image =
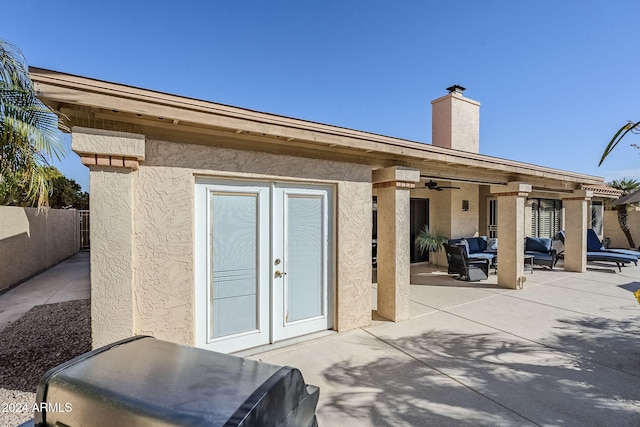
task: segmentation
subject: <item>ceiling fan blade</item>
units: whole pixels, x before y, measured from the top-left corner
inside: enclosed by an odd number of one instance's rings
[[[460,187],[450,186],[439,186],[436,181],[431,180],[425,183],[425,188],[429,189],[430,190],[442,191],[444,189],[460,189]]]

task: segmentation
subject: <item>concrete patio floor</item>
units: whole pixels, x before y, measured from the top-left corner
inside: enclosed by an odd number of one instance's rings
[[[631,293],[640,287],[640,267],[625,267],[620,274],[614,267],[589,265],[589,272],[583,274],[537,269],[529,275],[522,291],[496,287],[496,276],[491,273],[489,280],[477,283],[459,282],[446,275],[446,270],[420,265],[412,267],[412,319],[398,324],[376,319],[372,326],[255,355],[250,358],[280,365],[290,365],[300,369],[307,383],[319,386],[321,395],[317,413],[320,425],[385,425],[402,426],[433,425],[442,426],[479,425],[640,426],[640,306]]]
[[[373,324],[369,327],[332,335],[253,355],[252,359],[300,368],[306,382],[320,387],[320,400],[317,412],[320,426],[346,425],[353,426],[384,425],[402,426],[431,425],[444,426],[479,425],[640,426],[640,307],[631,293],[640,287],[640,267],[625,267],[620,274],[615,267],[590,265],[588,273],[583,274],[537,269],[529,274],[523,290],[510,290],[497,287],[494,273],[486,281],[475,283],[460,282],[446,275],[446,269],[420,265],[412,266],[412,318],[406,322],[392,323],[373,315]],[[89,297],[89,256],[81,253],[0,296],[0,329],[34,305]],[[375,284],[372,300],[375,308]]]

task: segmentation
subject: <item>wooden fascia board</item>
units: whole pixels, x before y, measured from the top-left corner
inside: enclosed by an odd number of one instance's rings
[[[39,69],[31,68],[31,77],[37,84],[39,92],[43,99],[56,104],[68,104],[159,117],[180,122],[252,133],[319,144],[358,150],[358,157],[374,152],[409,161],[424,161],[458,165],[510,174],[587,184],[603,183],[602,178],[528,164],[479,154],[463,152],[411,141],[275,115],[142,89]]]

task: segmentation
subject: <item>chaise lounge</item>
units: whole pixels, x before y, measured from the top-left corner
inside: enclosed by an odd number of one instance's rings
[[[587,252],[604,252],[609,253],[622,254],[636,257],[636,259],[640,259],[640,252],[631,250],[621,249],[610,249],[606,248],[600,240],[596,233],[593,229],[587,229]]]
[[[612,262],[616,264],[620,272],[622,265],[632,262],[637,266],[638,257],[621,253],[611,252],[599,250],[593,251],[586,250],[587,262]],[[562,243],[564,246],[565,238],[564,231],[560,231],[556,236]],[[558,254],[558,258],[564,258],[563,251]]]

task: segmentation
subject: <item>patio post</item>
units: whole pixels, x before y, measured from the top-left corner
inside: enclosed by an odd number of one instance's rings
[[[593,193],[589,190],[574,190],[573,194],[562,198],[565,211],[565,232],[564,267],[566,271],[579,272],[586,272],[587,259],[586,258],[587,247],[586,238],[586,231],[588,227],[588,205]]]
[[[144,159],[145,151],[145,135],[74,127],[72,131],[72,149],[80,155],[82,163],[90,169],[91,204],[90,208],[91,222],[90,238],[92,243],[91,252],[91,309],[92,347],[96,348],[121,339],[135,335],[134,314],[134,194],[134,181],[137,175],[138,161]]]
[[[373,184],[377,192],[378,213],[377,252],[377,311],[379,315],[393,321],[401,321],[409,319],[410,315],[410,244],[410,191],[420,179],[420,172],[417,170],[394,166],[373,171]]]
[[[520,278],[524,276],[524,252],[525,224],[525,205],[526,199],[532,188],[530,184],[522,182],[512,182],[505,186],[491,186],[491,191],[498,199],[498,285],[505,288],[517,289]]]

